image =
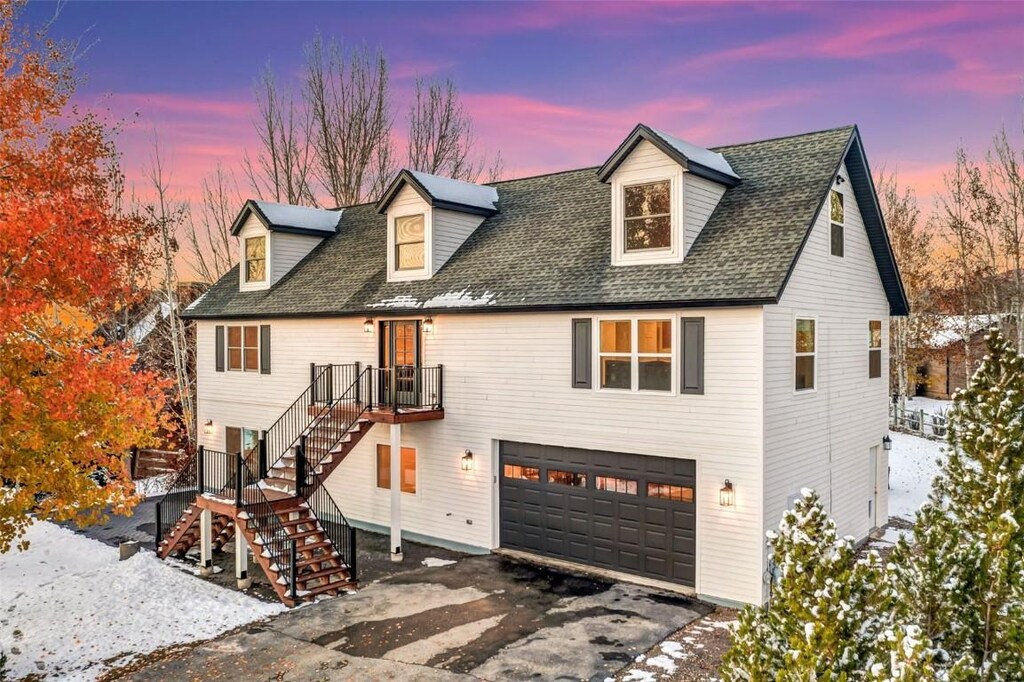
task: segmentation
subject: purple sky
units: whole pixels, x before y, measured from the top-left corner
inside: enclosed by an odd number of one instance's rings
[[[928,205],[959,140],[978,154],[1004,122],[1019,139],[1024,91],[1024,3],[762,3],[758,4],[596,3],[306,3],[300,2],[114,3],[68,2],[51,32],[57,37],[82,37],[81,71],[89,77],[77,98],[81,105],[107,111],[116,119],[132,117],[120,138],[126,172],[135,179],[146,161],[153,128],[157,129],[179,196],[195,196],[198,180],[220,162],[233,169],[252,140],[252,80],[267,61],[287,80],[299,71],[303,44],[316,34],[382,48],[390,59],[397,104],[396,133],[401,137],[406,103],[416,75],[454,78],[474,119],[480,153],[502,150],[508,178],[601,163],[638,121],[707,146],[796,133],[851,123],[859,123],[873,168],[896,167]],[[53,4],[31,3],[25,17],[34,23],[50,17]]]

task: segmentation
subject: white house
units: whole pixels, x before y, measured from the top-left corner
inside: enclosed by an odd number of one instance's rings
[[[378,202],[331,211],[248,201],[234,225],[242,240],[241,263],[185,312],[197,324],[198,414],[205,451],[163,504],[164,555],[202,539],[204,557],[237,526],[287,601],[349,585],[354,578],[351,525],[390,533],[396,560],[403,538],[483,552],[502,549],[665,583],[723,603],[761,603],[766,597],[766,535],[802,487],[817,489],[842,532],[862,539],[886,521],[888,316],[907,314],[907,305],[858,132],[854,126],[707,150],[639,124],[600,168],[587,168],[480,186],[403,170]],[[240,476],[230,463],[240,449],[249,463]],[[299,553],[293,562],[288,543],[296,537]]]

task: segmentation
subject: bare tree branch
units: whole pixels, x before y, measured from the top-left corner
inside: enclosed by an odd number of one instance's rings
[[[242,201],[233,175],[219,164],[214,173],[202,179],[202,194],[198,208],[189,211],[185,231],[191,258],[191,266],[201,280],[208,283],[214,283],[230,270],[238,256],[238,239],[231,235],[232,221]]]
[[[445,176],[470,182],[475,182],[483,170],[483,164],[472,159],[472,151],[475,140],[472,128],[472,122],[461,103],[456,87],[452,81],[427,82],[419,78],[416,82],[415,99],[409,110],[409,135],[407,152],[409,167],[428,173]]]

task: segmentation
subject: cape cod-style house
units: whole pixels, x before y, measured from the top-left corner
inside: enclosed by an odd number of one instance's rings
[[[197,325],[198,413],[202,446],[159,507],[158,533],[162,557],[201,545],[201,560],[209,566],[211,549],[233,540],[242,558],[248,548],[287,604],[353,587],[358,577],[353,526],[390,533],[393,557],[400,560],[403,538],[481,552],[500,550],[565,562],[673,586],[722,603],[760,603],[767,597],[765,536],[803,487],[817,489],[842,534],[863,538],[886,522],[888,316],[907,314],[907,305],[858,131],[855,126],[707,149],[639,124],[601,166],[477,186],[404,169],[376,203],[329,210],[247,201],[234,224],[242,262],[185,311]]]

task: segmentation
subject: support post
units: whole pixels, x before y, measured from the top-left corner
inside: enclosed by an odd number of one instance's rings
[[[243,475],[244,462],[242,452],[236,453],[235,480],[235,506],[239,508],[242,507]]]
[[[357,406],[362,405],[361,395],[360,364],[358,361],[354,363],[354,369],[355,369],[353,382],[355,385],[355,402]]]
[[[267,432],[261,429],[258,444],[258,477],[262,479],[267,477],[269,465],[268,460],[267,445],[266,440]]]
[[[390,427],[390,537],[391,557],[392,561],[400,562],[403,558],[401,544],[401,423],[393,423]]]
[[[212,511],[209,509],[202,509],[200,516],[200,575],[207,576],[213,574],[212,559]]]
[[[350,581],[351,579],[354,583],[357,579],[357,557],[356,534],[356,530],[354,527],[348,526],[348,548]]]
[[[199,445],[197,451],[197,468],[198,490],[199,494],[205,493],[205,451],[203,445]]]
[[[157,502],[155,506],[155,519],[156,523],[155,540],[155,551],[159,552],[163,534],[162,529],[161,506],[161,502]]]
[[[293,601],[297,599],[297,553],[296,542],[293,538],[290,542],[290,558],[289,562],[290,578],[290,597]]]
[[[444,364],[438,364],[437,369],[437,402],[436,409],[443,409],[443,405],[444,369]]]
[[[306,441],[306,435],[301,435],[298,443],[295,449],[295,460],[296,494],[301,495],[301,488],[305,485],[307,472]]]
[[[245,536],[238,527],[239,522],[236,518],[235,525],[235,561],[236,577],[239,589],[248,589],[250,582],[248,578],[248,566],[249,562],[248,551],[248,545]]]
[[[315,403],[319,402],[319,398],[317,394],[316,369],[315,363],[311,362],[310,365],[310,382],[312,394],[311,398],[311,402],[315,404]]]

